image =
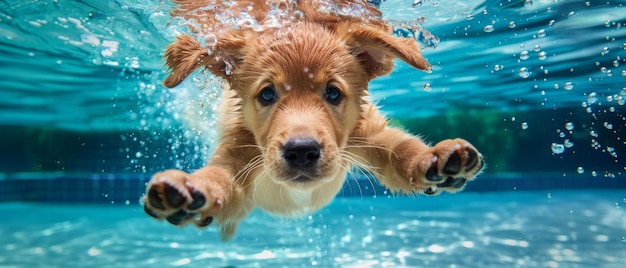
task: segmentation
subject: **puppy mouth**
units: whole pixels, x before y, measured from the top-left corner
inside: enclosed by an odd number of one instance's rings
[[[288,172],[287,176],[286,181],[293,183],[300,184],[313,182],[319,179],[319,172],[317,171],[307,171],[297,170],[299,171],[294,171]]]

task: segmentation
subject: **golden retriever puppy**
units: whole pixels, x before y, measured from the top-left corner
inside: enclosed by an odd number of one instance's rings
[[[431,66],[421,55],[415,40],[392,36],[392,29],[380,17],[379,11],[362,1],[234,1],[227,5],[214,1],[175,0],[178,6],[173,15],[196,21],[190,35],[181,35],[167,48],[164,56],[171,73],[164,81],[165,86],[174,87],[201,66],[229,83],[222,96],[220,117],[219,142],[208,164],[192,173],[176,170],[168,170],[155,174],[147,185],[147,192],[143,200],[145,212],[156,219],[165,219],[176,226],[191,223],[204,228],[213,222],[220,226],[223,241],[234,236],[238,223],[257,207],[273,214],[292,217],[314,212],[328,204],[342,188],[347,174],[354,165],[370,172],[385,186],[393,192],[436,194],[443,191],[456,192],[480,173],[484,165],[483,157],[471,144],[462,139],[444,140],[431,147],[418,138],[399,129],[388,127],[386,120],[368,99],[368,81],[392,71],[395,57],[418,69],[429,70]],[[223,20],[224,14],[234,18],[248,18],[248,24],[233,24],[233,20]],[[215,41],[204,47],[198,40],[207,36],[216,37]],[[337,12],[349,8],[358,15]]]

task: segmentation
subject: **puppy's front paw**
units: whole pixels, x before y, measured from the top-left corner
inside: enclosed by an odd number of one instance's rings
[[[470,143],[462,139],[455,139],[453,140],[445,140],[438,143],[423,154],[418,157],[413,175],[414,179],[418,178],[419,181],[412,181],[417,186],[423,188],[424,193],[430,195],[436,194],[442,191],[455,192],[461,190],[468,180],[472,180],[481,172],[485,164],[483,157]]]
[[[168,170],[154,175],[148,184],[146,194],[143,198],[144,209],[147,214],[158,219],[165,219],[170,223],[174,225],[184,225],[191,222],[195,223],[199,227],[205,227],[211,224],[214,215],[222,204],[223,200],[217,191],[212,190],[207,181],[179,170]]]

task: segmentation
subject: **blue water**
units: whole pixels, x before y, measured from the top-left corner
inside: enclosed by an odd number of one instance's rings
[[[574,191],[477,193],[428,197],[387,197],[339,198],[321,212],[299,220],[279,220],[257,211],[241,225],[234,241],[220,243],[216,230],[199,231],[193,228],[180,229],[147,218],[139,206],[103,206],[8,203],[0,204],[0,214],[4,215],[0,229],[0,267],[280,267],[579,267],[620,268],[626,265],[626,221],[623,208],[626,204],[622,191],[603,190],[584,192]]]
[[[382,1],[381,8],[386,19],[397,21],[411,21],[421,17],[427,19],[421,25],[439,39],[436,48],[428,47],[422,51],[435,68],[428,75],[399,63],[396,72],[371,83],[372,95],[390,115],[397,117],[433,115],[450,109],[545,110],[567,107],[579,107],[593,91],[605,106],[619,106],[616,98],[607,102],[606,97],[624,96],[626,46],[624,1],[526,1],[522,0],[480,1],[425,1],[413,8],[410,1]],[[161,57],[163,49],[181,28],[167,15],[172,5],[166,1],[100,1],[0,0],[0,72],[5,78],[0,81],[0,124],[28,124],[84,130],[97,129],[137,129],[137,121],[148,116],[170,118],[174,112],[162,110],[163,100],[173,100],[159,83],[164,74]],[[522,78],[519,73],[523,67],[528,71],[528,78]],[[529,59],[520,60],[520,56],[526,50]],[[545,59],[539,59],[539,53],[545,53]]]
[[[215,230],[180,229],[149,219],[131,197],[126,205],[103,205],[23,203],[28,200],[41,201],[40,195],[58,176],[111,178],[110,188],[123,173],[147,175],[164,168],[198,169],[210,152],[215,134],[215,105],[219,98],[218,83],[202,72],[173,90],[160,85],[166,73],[161,56],[164,47],[185,28],[178,19],[169,17],[171,2],[163,0],[70,1],[66,0],[0,0],[0,192],[19,188],[22,199],[0,204],[0,267],[152,267],[156,266],[227,267],[472,267],[626,267],[626,215],[626,189],[563,191],[555,187],[597,180],[601,185],[624,185],[609,180],[624,180],[626,165],[622,160],[626,147],[623,139],[626,128],[626,1],[501,0],[439,1],[379,1],[384,18],[393,23],[417,26],[435,36],[422,42],[424,55],[434,67],[431,73],[416,71],[399,61],[393,74],[374,80],[370,85],[371,95],[393,122],[430,139],[465,136],[485,154],[490,178],[536,178],[524,188],[539,190],[484,193],[469,192],[433,197],[339,197],[326,209],[305,219],[289,221],[271,218],[258,210],[245,222],[235,240],[226,244],[217,241]],[[106,179],[70,186],[62,194],[85,190],[87,196],[107,185]],[[28,179],[48,178],[31,184],[37,189],[30,192]],[[95,193],[93,200],[107,200],[106,193]],[[553,177],[550,182],[535,179]],[[541,190],[541,185],[549,185],[553,188]]]

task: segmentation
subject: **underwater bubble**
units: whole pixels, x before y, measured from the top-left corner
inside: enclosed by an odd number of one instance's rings
[[[605,122],[604,121],[603,125],[606,129],[611,130],[613,129],[613,125],[611,123]]]
[[[524,130],[528,128],[528,126],[527,122],[523,122],[521,125],[522,129],[524,129]]]
[[[601,55],[603,56],[609,53],[610,51],[608,47],[603,47],[602,52],[601,50]]]
[[[494,31],[495,29],[493,25],[488,25],[484,27],[484,32],[485,32],[489,33]]]
[[[612,102],[613,100],[613,96],[610,95],[606,97],[607,102]]]
[[[303,11],[299,10],[295,10],[292,15],[292,19],[297,20],[301,20],[305,18],[305,15]]]
[[[525,0],[524,6],[527,7],[531,7],[533,5],[533,1],[531,0]]]
[[[619,61],[618,60],[614,60],[613,62],[613,66],[615,67],[619,67]]]
[[[574,146],[574,143],[568,139],[565,139],[564,141],[564,145],[566,148],[570,148]]]
[[[546,30],[544,29],[542,29],[538,31],[537,36],[541,38],[545,37],[546,35]]]
[[[597,93],[595,92],[591,92],[587,97],[587,103],[589,104],[593,104],[597,102],[598,98]]]
[[[565,127],[566,129],[571,131],[572,130],[574,129],[574,124],[571,122],[567,122],[565,125]]]
[[[554,154],[560,154],[564,152],[565,148],[566,147],[562,144],[556,143],[552,143],[551,145],[551,149]]]
[[[547,57],[547,53],[544,51],[540,52],[538,55],[538,59],[541,60],[545,60]]]
[[[548,24],[548,26],[553,26],[555,22],[555,20],[550,20]]]
[[[432,91],[432,89],[430,83],[425,83],[423,87],[424,91],[428,92]]]
[[[536,52],[540,51],[541,47],[540,45],[535,45],[533,48],[534,51]]]
[[[412,7],[416,7],[417,5],[417,7],[422,6],[422,1],[420,0],[414,0],[412,4]]]
[[[528,51],[522,51],[520,54],[519,59],[522,60],[527,60],[529,58]]]
[[[512,29],[516,27],[516,23],[514,21],[510,21],[508,24],[508,27]]]
[[[574,84],[570,81],[566,82],[565,82],[563,86],[564,89],[567,90],[572,90],[574,86]]]
[[[217,44],[218,40],[217,36],[216,36],[213,34],[208,34],[204,39],[204,46],[207,47],[213,47]]]
[[[608,68],[607,68],[603,66],[600,68],[600,71],[603,73],[607,73],[608,72]]]
[[[580,166],[578,167],[577,168],[577,173],[582,174],[584,173],[584,168]]]
[[[518,74],[521,78],[528,78],[530,75],[530,73],[526,67],[523,67],[519,69]]]
[[[597,176],[597,172],[596,171],[592,171],[591,173],[593,177],[596,177]]]
[[[598,134],[593,130],[592,129],[589,133],[590,136],[594,137],[598,137]]]
[[[496,64],[496,66],[495,64],[493,70],[497,72],[498,71],[502,70],[503,66],[501,65]]]
[[[560,132],[559,135],[560,138],[564,138],[565,137],[565,133],[564,132]]]

